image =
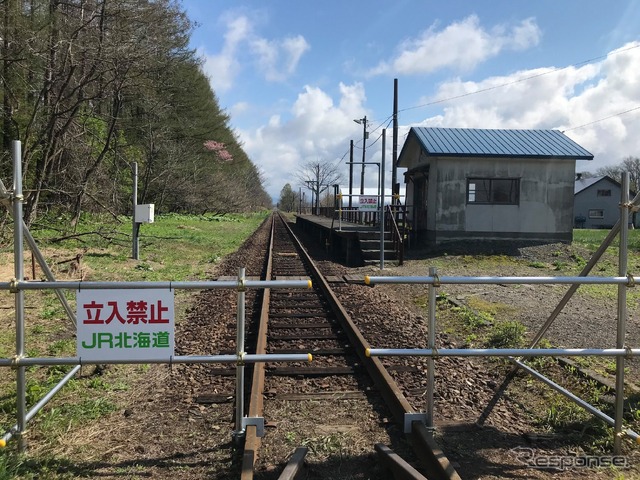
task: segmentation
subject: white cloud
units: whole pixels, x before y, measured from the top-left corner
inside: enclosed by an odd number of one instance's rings
[[[219,54],[210,54],[201,49],[200,53],[204,61],[203,69],[210,79],[211,84],[215,91],[222,93],[232,88],[235,79],[247,62],[255,64],[256,68],[262,72],[267,81],[282,82],[295,73],[300,60],[304,54],[310,47],[304,37],[300,35],[278,39],[269,39],[262,37],[255,32],[256,28],[254,22],[246,15],[237,16],[227,12],[221,16],[221,21],[225,23],[226,29],[223,46]],[[246,52],[252,54],[247,57]]]
[[[266,80],[270,81],[279,82],[286,80],[290,75],[294,73],[302,55],[311,47],[302,36],[298,35],[297,37],[290,37],[280,40],[269,40],[262,38],[257,38],[251,42],[251,46],[260,68],[264,73]]]
[[[288,182],[295,190],[300,186],[296,184],[295,174],[304,163],[317,160],[336,161],[349,149],[349,139],[353,138],[357,140],[362,138],[361,127],[352,121],[367,113],[363,105],[366,99],[363,85],[359,83],[348,85],[340,83],[339,88],[339,98],[336,102],[330,94],[320,88],[306,85],[290,109],[290,118],[285,120],[279,115],[272,116],[266,125],[262,126],[254,132],[239,131],[244,148],[254,163],[263,169],[267,182],[269,194],[277,199],[283,186]],[[348,170],[345,163],[343,170]],[[347,157],[341,161],[346,162]]]
[[[211,84],[215,91],[222,92],[229,90],[233,85],[233,81],[241,69],[240,64],[236,58],[239,46],[251,35],[252,27],[248,18],[244,16],[228,18],[227,30],[224,36],[225,41],[222,50],[219,54],[211,55],[201,49],[201,54],[204,59],[203,68],[209,79]]]
[[[229,90],[233,85],[233,81],[240,70],[239,64],[232,55],[222,53],[218,55],[208,55],[201,51],[201,56],[204,60],[203,65],[203,69],[209,80],[213,89],[217,92],[224,92]]]
[[[247,102],[239,102],[235,104],[229,109],[229,114],[233,117],[237,115],[241,115],[246,112],[250,110],[250,104]]]
[[[595,155],[593,162],[579,162],[578,169],[594,171],[601,166],[618,163],[627,155],[640,156],[640,138],[633,133],[640,130],[640,110],[576,129],[571,129],[640,106],[640,88],[637,73],[640,69],[640,41],[626,45],[599,62],[556,70],[551,67],[520,71],[507,76],[490,77],[477,81],[454,79],[441,84],[433,95],[420,101],[406,101],[414,104],[455,97],[459,98],[438,104],[439,112],[419,124],[430,126],[485,128],[548,128],[567,130],[567,135]],[[283,186],[288,182],[297,192],[298,186],[294,174],[307,161],[322,159],[329,161],[343,159],[343,186],[348,182],[347,158],[350,138],[356,141],[355,162],[361,159],[362,127],[352,121],[365,115],[370,118],[377,116],[366,109],[367,102],[364,85],[360,83],[347,84],[339,83],[337,94],[315,86],[306,85],[288,109],[272,116],[266,124],[254,131],[240,131],[240,137],[249,156],[266,174],[268,191],[276,200]],[[373,145],[379,130],[372,133],[367,145],[367,161],[379,162],[381,141]],[[378,169],[367,166],[365,185],[371,188],[377,184]],[[360,165],[354,165],[354,189],[359,187]],[[391,134],[388,130],[387,145],[387,163],[390,157]],[[400,149],[407,129],[405,126],[400,128]],[[391,180],[387,167],[387,183]]]
[[[295,37],[286,38],[282,43],[282,48],[286,54],[285,69],[288,74],[292,74],[296,69],[299,62],[303,54],[310,49],[310,45],[306,41],[303,36],[299,35]]]
[[[421,125],[436,126],[481,128],[521,128],[525,129],[550,128],[568,131],[567,135],[595,155],[594,161],[586,163],[583,169],[594,171],[601,166],[618,163],[626,156],[640,156],[640,138],[635,134],[640,128],[640,109],[624,115],[616,115],[640,105],[640,84],[637,74],[640,68],[640,42],[633,42],[609,54],[607,58],[599,62],[579,67],[570,67],[555,71],[549,68],[517,72],[509,76],[493,77],[477,82],[454,80],[442,84],[431,100],[461,97],[444,103],[442,114],[425,119]],[[487,90],[481,93],[463,96],[481,90]]]
[[[470,70],[482,62],[506,49],[522,50],[537,44],[540,40],[541,32],[534,19],[527,19],[509,29],[504,26],[496,26],[489,32],[480,25],[479,17],[472,15],[459,22],[455,22],[438,31],[434,25],[414,39],[407,39],[399,45],[397,57],[387,62],[383,62],[368,73],[373,75],[382,74],[426,74],[445,68],[464,71]]]

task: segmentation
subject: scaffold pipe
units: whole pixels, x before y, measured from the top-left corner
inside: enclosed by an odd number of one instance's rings
[[[632,276],[607,277],[594,276],[590,277],[581,276],[537,277],[508,277],[488,277],[446,276],[402,276],[398,277],[388,276],[365,276],[364,281],[366,285],[382,284],[498,284],[496,285],[505,284],[607,284],[632,286],[636,283]]]
[[[65,375],[61,381],[57,384],[41,399],[26,413],[25,421],[28,423],[54,396],[75,376],[82,366],[78,365]],[[8,431],[0,440],[0,448],[5,447],[8,442],[18,430],[18,426],[17,424]]]
[[[97,290],[120,289],[178,289],[195,290],[218,289],[238,289],[238,280],[223,281],[154,281],[150,282],[140,281],[125,282],[125,281],[104,282],[90,281],[86,282],[82,281],[18,281],[0,282],[0,290],[42,290],[46,289],[61,290]],[[273,280],[269,281],[253,280],[247,280],[243,282],[246,289],[281,288],[312,288],[312,280]]]
[[[536,357],[549,356],[553,357],[564,356],[590,356],[613,357],[631,357],[640,356],[640,348],[634,349],[620,349],[616,348],[608,349],[573,349],[567,348],[531,349],[527,348],[521,349],[440,349],[433,348],[419,349],[382,349],[370,348],[365,350],[366,357],[387,356],[412,356],[445,357],[507,357],[511,356],[518,357]]]
[[[515,364],[550,387],[563,395],[612,427],[615,427],[615,420],[587,402],[583,400],[529,366],[515,359],[509,359]],[[623,432],[627,436],[633,439],[636,443],[640,444],[640,435],[632,430],[628,429]]]
[[[217,363],[237,363],[239,357],[235,354],[230,355],[196,356],[173,356],[165,358],[114,359],[106,361],[102,360],[84,360],[80,357],[63,357],[59,358],[47,357],[36,357],[8,358],[0,359],[0,367],[33,366],[87,365],[108,364],[190,364]],[[311,353],[303,354],[244,354],[241,360],[245,363],[272,362],[311,362],[313,358]]]

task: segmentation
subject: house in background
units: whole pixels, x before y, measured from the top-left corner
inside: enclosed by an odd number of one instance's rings
[[[571,242],[574,223],[574,185],[576,160],[592,160],[593,155],[557,130],[504,130],[413,127],[409,132],[398,159],[398,166],[408,168],[405,174],[407,214],[412,226],[413,245],[435,245],[450,241],[479,240],[497,240],[543,242]]]
[[[589,229],[611,229],[620,218],[621,184],[607,175],[603,176],[584,178],[581,174],[577,174],[575,179],[574,200],[574,227]],[[636,195],[631,193],[630,198]]]

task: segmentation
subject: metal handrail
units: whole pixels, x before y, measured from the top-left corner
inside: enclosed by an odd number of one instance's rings
[[[390,230],[394,249],[398,256],[398,264],[403,266],[404,254],[404,248],[403,239],[398,227],[394,214],[390,205],[387,205],[387,210],[389,214],[391,226]]]

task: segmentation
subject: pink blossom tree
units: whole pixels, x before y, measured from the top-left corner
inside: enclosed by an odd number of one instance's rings
[[[217,156],[220,161],[227,162],[233,160],[233,156],[230,153],[225,147],[226,147],[224,143],[212,140],[208,140],[203,143],[206,150],[214,152]]]

